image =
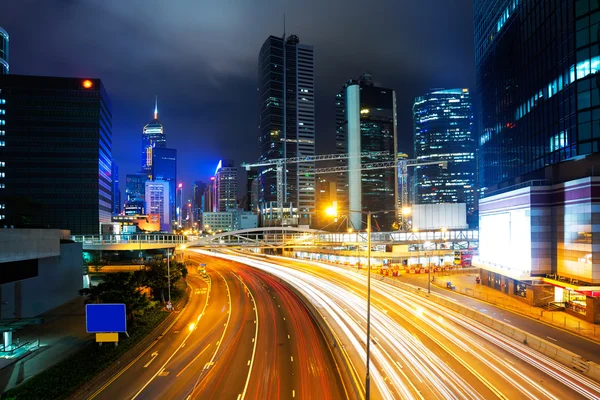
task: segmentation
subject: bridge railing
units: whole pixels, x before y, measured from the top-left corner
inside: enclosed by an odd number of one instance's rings
[[[71,236],[71,240],[82,243],[85,245],[99,245],[122,244],[182,244],[186,243],[187,239],[184,235],[162,234],[129,234],[127,235],[75,235]]]

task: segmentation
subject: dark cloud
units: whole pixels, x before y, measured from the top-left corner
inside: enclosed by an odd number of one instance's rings
[[[345,81],[369,70],[381,85],[397,90],[399,123],[400,150],[411,152],[412,129],[411,110],[413,98],[431,87],[472,87],[474,83],[472,0],[381,0],[369,1],[347,0],[315,0],[293,1],[260,0],[4,0],[0,4],[0,23],[11,35],[11,72],[25,74],[101,77],[110,94],[113,105],[113,151],[123,176],[139,169],[141,130],[151,117],[154,95],[159,94],[160,115],[168,136],[168,145],[179,150],[179,171],[183,182],[209,178],[219,158],[234,158],[237,162],[254,160],[257,156],[257,106],[256,83],[258,50],[269,34],[282,35],[283,13],[287,16],[287,32],[297,34],[302,42],[314,45],[316,64],[317,150],[321,153],[332,152],[335,119],[333,99]]]

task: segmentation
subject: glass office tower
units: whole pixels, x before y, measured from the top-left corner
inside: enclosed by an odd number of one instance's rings
[[[216,187],[217,203],[217,211],[222,212],[235,210],[237,207],[237,168],[236,168],[233,160],[228,159],[226,160],[220,160],[220,161],[215,171]]]
[[[477,70],[477,123],[480,149],[479,177],[482,188],[507,186],[525,180],[542,177],[538,171],[545,166],[598,151],[600,139],[600,98],[598,88],[598,73],[600,69],[600,12],[599,3],[594,0],[571,0],[532,2],[521,0],[474,0],[476,66]]]
[[[1,223],[6,225],[68,229],[74,234],[99,234],[101,222],[111,222],[112,200],[112,181],[111,177],[112,121],[111,106],[108,95],[99,79],[64,78],[14,75],[0,75],[0,205],[4,217]]]
[[[153,150],[155,148],[166,148],[166,137],[163,126],[158,119],[158,113],[157,100],[156,100],[154,112],[154,118],[143,128],[142,145],[142,172],[146,173],[150,179],[152,172]]]
[[[9,74],[9,35],[5,30],[0,27],[0,74]]]
[[[398,200],[397,168],[374,170],[359,170],[361,164],[383,161],[393,161],[396,155],[397,127],[396,102],[395,91],[375,85],[370,74],[364,74],[357,80],[348,81],[341,92],[336,96],[336,152],[349,154],[350,158],[340,163],[349,165],[349,171],[338,176],[337,188],[339,196],[338,201],[344,205],[340,208],[351,210],[379,212],[396,210]],[[396,220],[394,212],[373,215],[375,229],[391,230]],[[348,218],[355,229],[362,229],[362,214],[351,213]],[[362,152],[389,152],[389,157],[359,157]]]
[[[414,196],[417,204],[451,203],[466,203],[468,214],[473,215],[476,207],[475,198],[476,144],[473,133],[473,114],[470,94],[468,89],[435,89],[422,96],[416,98],[413,107],[414,145],[415,158],[421,162],[436,161],[448,161],[446,170],[436,165],[418,167],[414,167]]]
[[[284,34],[283,38],[271,36],[267,39],[261,48],[258,61],[259,125],[259,135],[260,161],[266,160],[315,155],[314,69],[312,46],[300,44],[297,36],[291,35],[286,38]],[[309,219],[314,212],[315,205],[314,186],[314,176],[310,173],[314,167],[314,163],[302,163],[300,164],[288,164],[283,174],[284,194],[284,208],[289,208],[290,202],[297,213],[285,216]],[[275,167],[265,167],[260,175],[260,202],[268,208],[276,206],[277,196],[277,185]]]
[[[175,218],[176,214],[176,196],[177,174],[177,150],[175,149],[157,147],[152,149],[152,164],[151,168],[152,174],[152,180],[156,181],[160,180],[168,182],[169,186],[169,200],[170,214],[171,218]],[[175,221],[171,221],[172,224]]]

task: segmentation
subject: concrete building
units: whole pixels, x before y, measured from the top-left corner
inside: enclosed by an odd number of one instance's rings
[[[205,212],[203,215],[203,231],[216,233],[221,232],[230,231],[234,230],[234,212]]]
[[[147,181],[145,184],[146,208],[149,214],[156,214],[160,215],[160,221],[161,231],[170,231],[172,227],[170,223],[171,219],[169,201],[169,182],[165,181]]]
[[[53,229],[0,229],[0,295],[2,306],[0,310],[0,321],[34,317],[60,305],[78,296],[78,290],[83,288],[82,256],[82,244],[70,242],[70,232]]]

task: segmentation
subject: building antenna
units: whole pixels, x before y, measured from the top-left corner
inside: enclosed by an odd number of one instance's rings
[[[286,36],[286,16],[284,12],[283,17],[283,40],[285,40]]]
[[[158,119],[158,115],[157,98],[157,94],[155,97],[155,101],[154,118],[155,120]]]

